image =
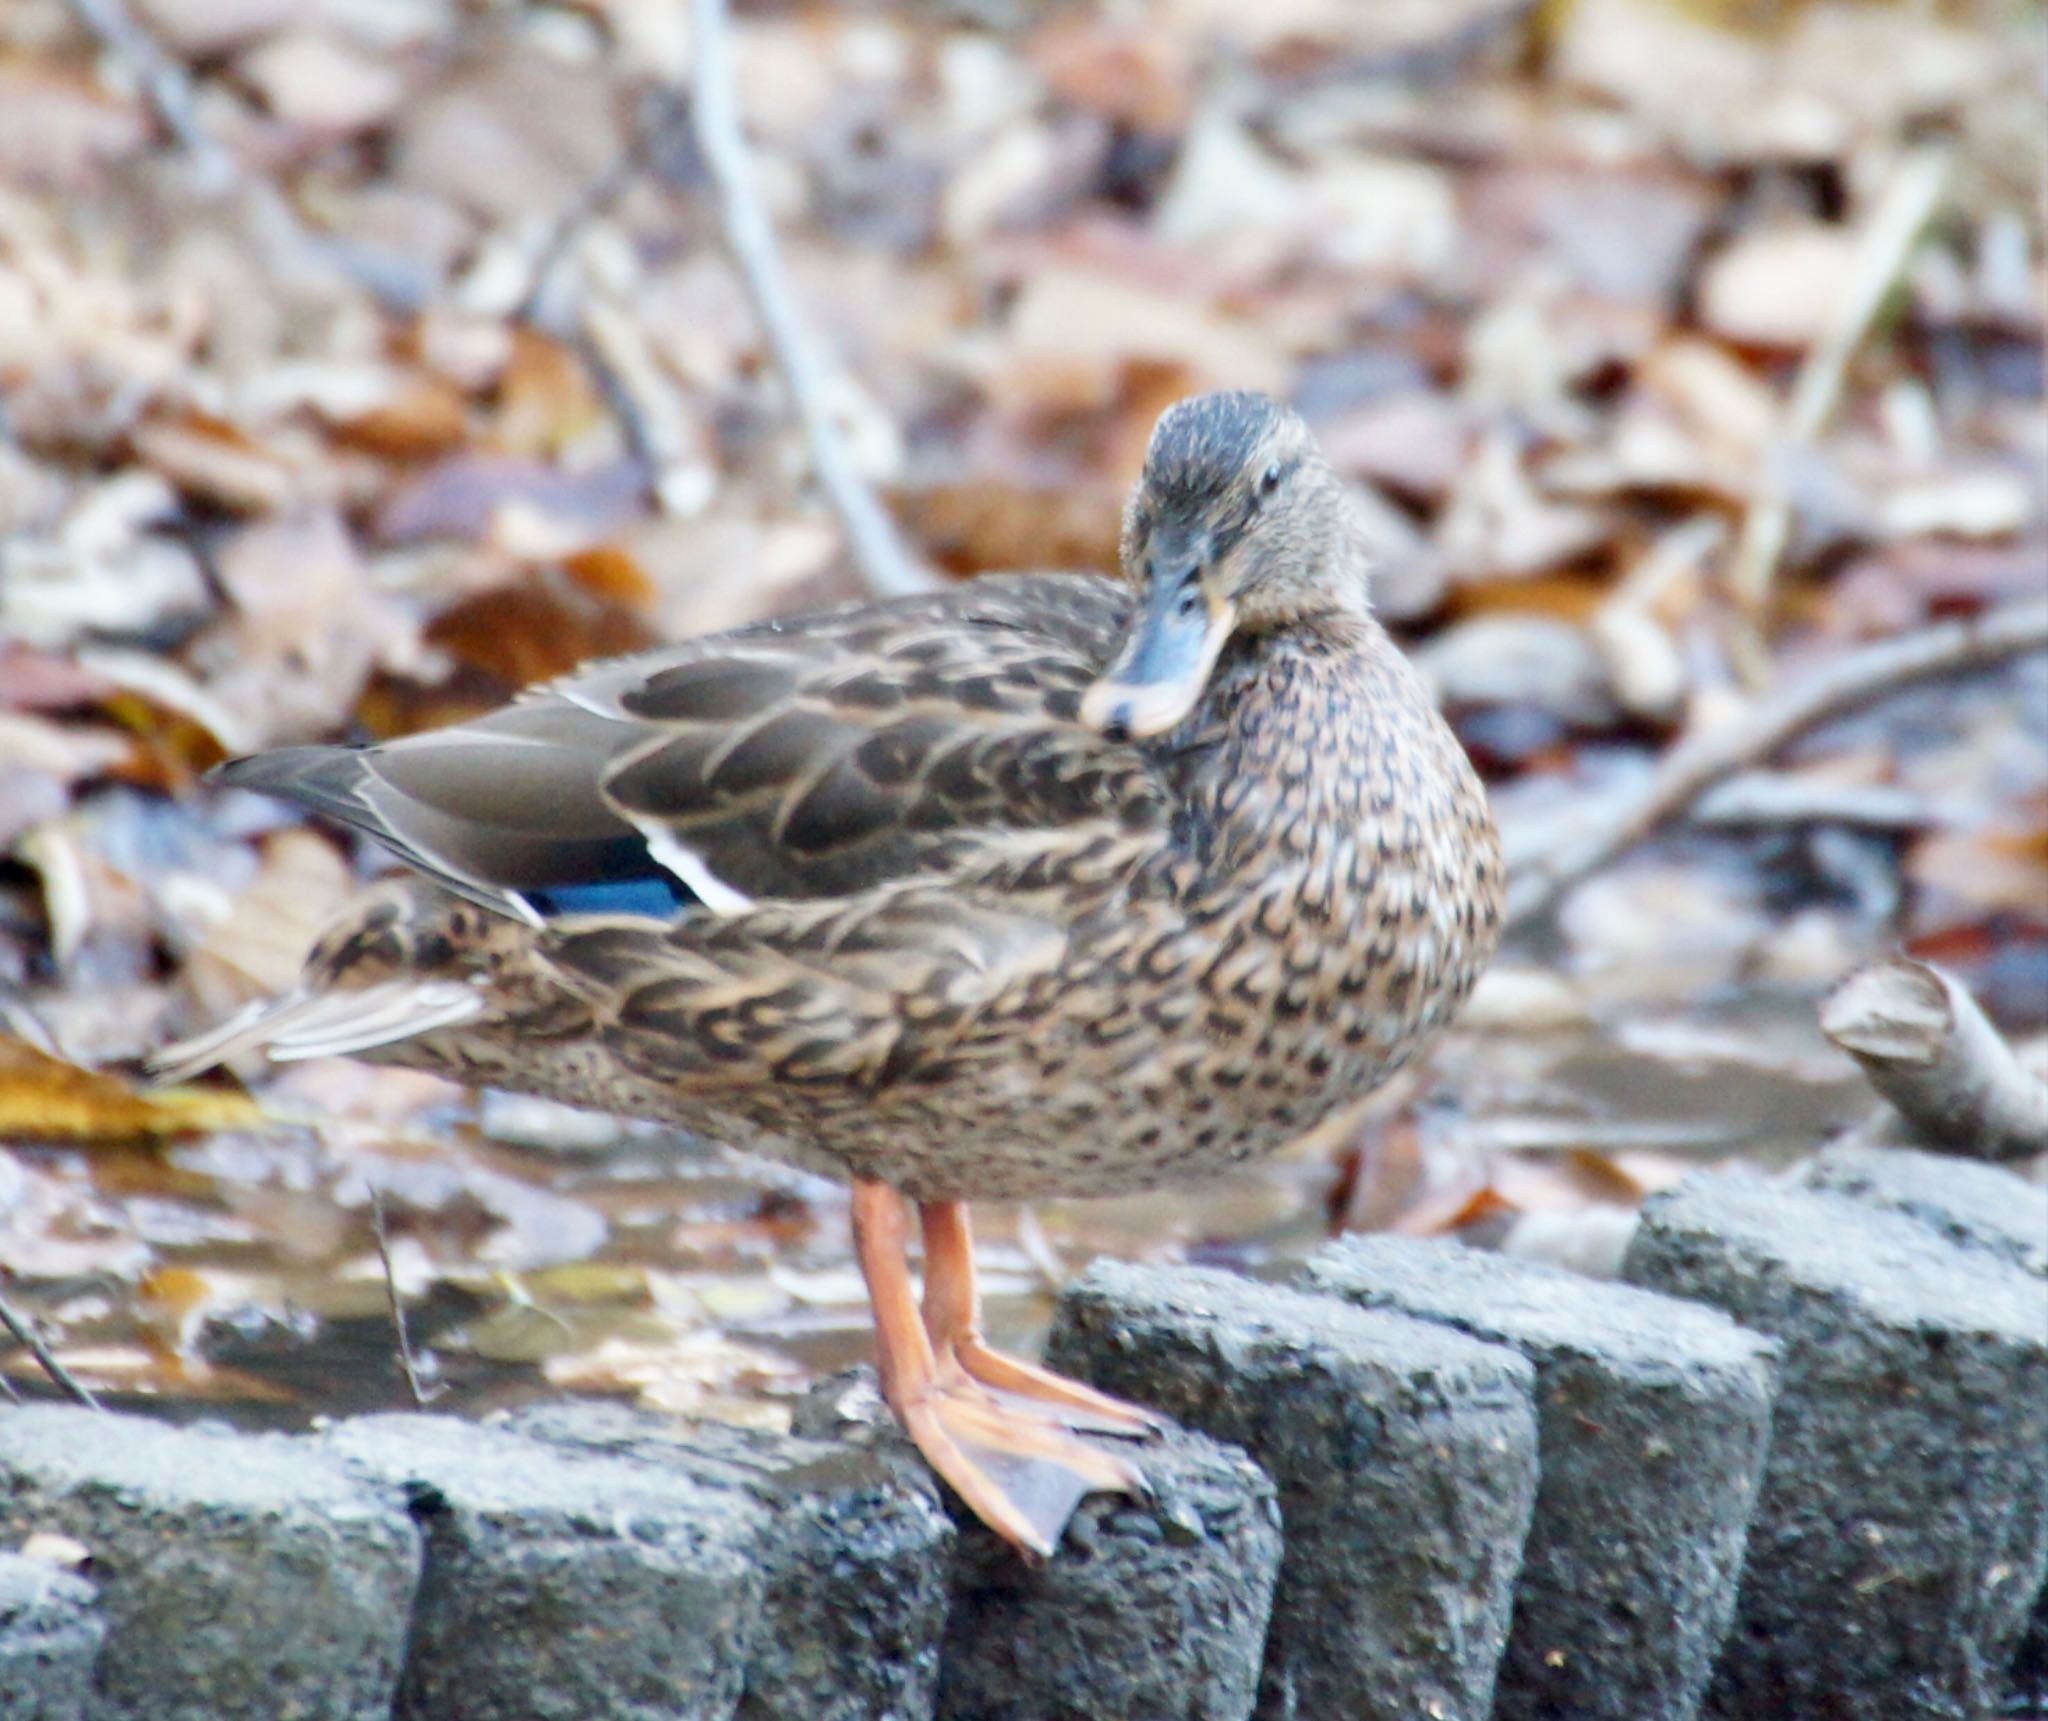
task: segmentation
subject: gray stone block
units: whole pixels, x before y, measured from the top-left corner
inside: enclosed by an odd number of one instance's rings
[[[929,1477],[864,1445],[799,1439],[716,1424],[696,1424],[614,1403],[566,1402],[514,1414],[507,1424],[544,1442],[658,1465],[708,1488],[733,1492],[759,1509],[762,1519],[763,1621],[750,1650],[738,1713],[742,1721],[929,1721],[935,1701],[954,1530]]]
[[[1836,1196],[1723,1175],[1699,1176],[1649,1202],[1624,1268],[1630,1281],[1713,1305],[1781,1342],[1780,1384],[1765,1480],[1752,1528],[1735,1621],[1709,1692],[1708,1713],[1735,1721],[1765,1715],[1796,1721],[1974,1721],[1988,1713],[2048,1561],[2048,1330],[2040,1281],[1994,1257],[1949,1246],[1915,1221]]]
[[[1995,1164],[1909,1149],[1878,1148],[1843,1144],[1825,1150],[1803,1168],[1799,1180],[1808,1188],[1828,1191],[1909,1217],[1960,1247],[1987,1250],[2037,1275],[2048,1276],[2048,1189]],[[2012,1675],[2017,1699],[2040,1693],[2039,1710],[2048,1715],[2048,1588],[2037,1598],[2015,1659]],[[2015,1703],[2014,1713],[2027,1713],[2026,1703]]]
[[[1825,1150],[1803,1168],[1799,1179],[1805,1187],[1832,1192],[1911,1217],[1956,1244],[1997,1254],[2036,1274],[2048,1276],[2048,1187],[2029,1182],[1999,1165],[1908,1149],[1864,1147],[1844,1144]]]
[[[1257,1713],[1264,1717],[1482,1721],[1488,1714],[1537,1481],[1531,1368],[1520,1356],[1436,1326],[1201,1269],[1161,1270],[1097,1263],[1063,1297],[1047,1354],[1054,1364],[1247,1450],[1277,1484],[1285,1541]]]
[[[382,1721],[388,1716],[420,1564],[420,1539],[406,1516],[304,1441],[169,1426],[140,1418],[59,1406],[0,1410],[0,1542],[13,1543],[38,1529],[63,1533],[88,1547],[108,1633],[98,1664],[94,1721]]]
[[[1154,1492],[1150,1501],[1097,1493],[1080,1504],[1051,1562],[1036,1568],[943,1493],[957,1527],[936,1712],[945,1721],[1245,1721],[1256,1699],[1266,1626],[1282,1552],[1272,1483],[1243,1453],[1178,1429],[1153,1442],[1103,1440],[1101,1444],[1140,1463]],[[808,1399],[798,1426],[869,1450],[937,1494],[939,1489],[862,1371],[827,1382]]]
[[[712,1489],[635,1461],[575,1455],[510,1432],[428,1415],[379,1415],[340,1423],[324,1436],[325,1446],[359,1475],[404,1495],[425,1539],[425,1561],[396,1711],[401,1721],[726,1721],[736,1714],[761,1607],[758,1511],[731,1490]]]
[[[961,1511],[937,1712],[943,1721],[1245,1721],[1257,1700],[1265,1636],[1283,1549],[1273,1484],[1242,1452],[1176,1429],[1141,1446],[1120,1443],[1143,1468],[1154,1498],[1094,1494],[1077,1510],[1055,1559],[1038,1569]]]
[[[1363,1236],[1330,1245],[1307,1264],[1305,1288],[1446,1325],[1525,1355],[1535,1368],[1541,1474],[1496,1698],[1495,1721],[1688,1721],[1696,1714],[1733,1609],[1748,1527],[1763,1472],[1770,1422],[1772,1345],[1715,1311],[1636,1289],[1439,1242]]]
[[[95,1661],[106,1627],[96,1610],[94,1585],[43,1561],[0,1552],[0,1715],[11,1721],[85,1721]]]

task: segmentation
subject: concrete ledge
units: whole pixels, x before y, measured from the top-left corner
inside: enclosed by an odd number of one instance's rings
[[[1772,1345],[1713,1311],[1647,1292],[1444,1244],[1378,1236],[1345,1240],[1320,1251],[1303,1274],[1307,1288],[1445,1325],[1519,1352],[1535,1368],[1541,1473],[1494,1710],[1496,1721],[1687,1721],[1696,1713],[1731,1616],[1750,1518],[1762,1478],[1770,1418]]]
[[[1985,1251],[2048,1278],[2048,1189],[1997,1165],[1907,1149],[1889,1149],[1842,1145],[1825,1150],[1802,1169],[1803,1186],[1831,1192],[1910,1218],[1960,1247]],[[2011,1679],[2016,1695],[2038,1699],[2015,1713],[2048,1712],[2048,1587],[2044,1587],[2034,1603],[2031,1620],[2013,1660]]]
[[[1063,1295],[1047,1356],[1057,1366],[1247,1450],[1278,1486],[1285,1541],[1258,1714],[1481,1721],[1488,1714],[1537,1475],[1531,1368],[1517,1355],[1434,1326],[1195,1268],[1169,1271],[1097,1263]]]
[[[1437,1245],[1358,1239],[1320,1255],[1302,1292],[1206,1271],[1097,1266],[1068,1292],[1051,1343],[1054,1362],[1203,1430],[1133,1447],[1158,1497],[1087,1499],[1053,1562],[1033,1570],[958,1512],[857,1371],[814,1392],[788,1439],[596,1404],[554,1404],[477,1425],[413,1415],[360,1418],[311,1437],[249,1436],[56,1406],[0,1407],[0,1716],[16,1721],[821,1721],[1344,1721],[1688,1720],[1698,1696],[1720,1721],[1973,1721],[1993,1714],[2006,1662],[2048,1568],[2048,1283],[2015,1258],[2005,1174],[1913,1156],[1834,1154],[1804,1174],[1817,1188],[1702,1178],[1650,1203],[1627,1263],[1638,1291]],[[84,1582],[5,1552],[39,1530],[85,1545]],[[1776,1341],[1779,1395],[1760,1473],[1768,1372],[1762,1347],[1735,1320]]]
[[[105,1623],[96,1610],[97,1591],[91,1583],[42,1561],[0,1553],[0,1715],[11,1721],[85,1721],[93,1670],[105,1633]]]
[[[420,1538],[405,1513],[300,1441],[184,1428],[68,1407],[38,1406],[0,1412],[0,1540],[11,1545],[36,1530],[58,1531],[87,1544],[109,1633],[96,1672],[94,1721],[271,1721],[284,1714],[316,1721],[381,1721],[389,1712],[421,1559]]]
[[[395,1714],[406,1721],[727,1721],[738,1708],[746,1656],[763,1611],[759,1512],[742,1497],[648,1465],[564,1452],[512,1433],[440,1417],[386,1414],[341,1423],[327,1433],[322,1445],[358,1476],[404,1498],[425,1539],[425,1562]]]
[[[2048,1187],[2030,1183],[2001,1166],[1919,1151],[1842,1145],[1826,1149],[1802,1169],[1800,1181],[1805,1188],[1832,1192],[1914,1219],[1954,1244],[2000,1256],[2038,1275],[2048,1276]]]
[[[1733,1627],[1708,1696],[1711,1715],[1837,1721],[1973,1721],[1988,1714],[2048,1561],[2048,1345],[2040,1281],[1996,1258],[1948,1246],[1914,1221],[1842,1198],[1725,1175],[1698,1176],[1648,1203],[1624,1268],[1631,1282],[1709,1303],[1781,1342],[1780,1384],[1770,1453]]]
[[[1081,1503],[1052,1562],[1034,1569],[946,1495],[957,1536],[947,1574],[949,1593],[935,1714],[942,1721],[1246,1721],[1256,1697],[1266,1629],[1281,1558],[1281,1535],[1272,1482],[1243,1453],[1193,1434],[1174,1430],[1157,1442],[1102,1441],[1141,1464],[1154,1491],[1149,1501],[1098,1493]],[[863,1370],[824,1384],[807,1402],[799,1426],[869,1450],[935,1486]]]
[[[954,1533],[934,1481],[912,1452],[879,1451],[844,1441],[810,1441],[713,1424],[687,1424],[672,1416],[606,1403],[568,1402],[515,1413],[505,1425],[558,1447],[641,1462],[737,1497],[758,1515],[763,1590],[761,1623],[746,1652],[739,1721],[922,1721],[935,1707]]]
[[[1027,1565],[978,1524],[965,1524],[954,1563],[937,1713],[941,1721],[1097,1721],[1102,1716],[1185,1717],[1187,1721],[1245,1721],[1256,1699],[1265,1633],[1281,1559],[1281,1532],[1271,1482],[1240,1452],[1176,1431],[1136,1454],[1156,1495],[1151,1502],[1096,1495],[1077,1514],[1054,1560],[1039,1570]]]

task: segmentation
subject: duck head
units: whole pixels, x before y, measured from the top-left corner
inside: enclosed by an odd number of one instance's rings
[[[1168,732],[1192,711],[1222,650],[1232,638],[1368,615],[1367,559],[1352,508],[1307,428],[1295,414],[1262,394],[1225,391],[1191,398],[1168,408],[1153,431],[1142,473],[1125,510],[1120,551],[1123,572],[1139,593],[1126,637],[1105,673],[1085,692],[1080,709],[1081,721],[1115,739],[1143,738]]]

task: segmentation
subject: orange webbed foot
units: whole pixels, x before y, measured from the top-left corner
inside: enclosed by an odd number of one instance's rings
[[[922,1310],[913,1294],[904,1255],[908,1224],[902,1200],[884,1185],[860,1181],[854,1188],[854,1242],[874,1306],[883,1394],[922,1455],[982,1522],[1032,1560],[1049,1559],[1075,1509],[1088,1493],[1106,1491],[1149,1497],[1150,1489],[1137,1466],[1078,1437],[1081,1433],[1143,1436],[1159,1426],[1148,1414],[1039,1367],[995,1352],[980,1337],[969,1239],[962,1210],[954,1203],[925,1203],[926,1281]]]

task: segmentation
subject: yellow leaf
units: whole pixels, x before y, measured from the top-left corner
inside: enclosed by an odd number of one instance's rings
[[[637,1264],[591,1261],[566,1263],[527,1274],[524,1283],[536,1302],[546,1305],[557,1303],[588,1305],[628,1303],[644,1307],[648,1300],[648,1276],[646,1268]]]
[[[248,1096],[219,1089],[174,1088],[142,1093],[118,1076],[69,1064],[16,1039],[0,1036],[0,1139],[116,1142],[159,1139],[225,1129],[259,1127],[263,1114]]]

